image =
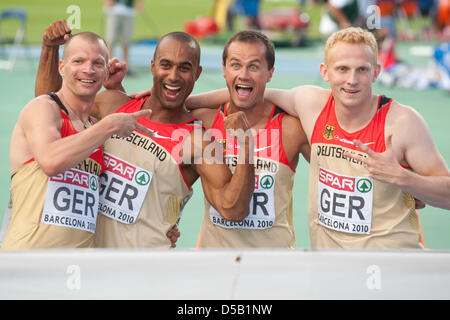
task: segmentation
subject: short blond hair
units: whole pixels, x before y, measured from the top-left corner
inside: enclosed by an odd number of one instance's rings
[[[328,59],[328,53],[337,43],[342,42],[352,44],[364,44],[368,46],[373,53],[374,57],[374,65],[378,64],[377,63],[378,55],[378,47],[377,42],[373,34],[370,32],[358,27],[350,27],[338,31],[334,33],[330,36],[326,42],[325,49],[325,63]]]

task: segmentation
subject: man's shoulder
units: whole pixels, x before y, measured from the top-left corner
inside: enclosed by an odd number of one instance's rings
[[[385,125],[386,126],[385,133],[387,137],[392,134],[397,138],[393,138],[398,141],[399,137],[403,137],[402,141],[408,144],[413,141],[419,140],[413,136],[426,134],[429,130],[423,117],[412,106],[404,105],[396,101],[392,101],[388,112],[386,116]]]
[[[413,107],[406,105],[400,103],[394,100],[392,100],[389,111],[387,119],[388,122],[404,123],[404,121],[413,121],[411,120],[422,118],[420,114]]]
[[[56,103],[53,98],[51,98],[49,94],[43,94],[36,97],[31,100],[30,99],[30,103],[47,104],[54,104]]]
[[[293,116],[286,113],[285,113],[282,120],[282,124],[291,124],[295,126],[296,124],[300,125],[300,122],[298,118]]]
[[[282,119],[281,123],[283,135],[290,138],[294,139],[298,139],[300,133],[304,134],[303,133],[303,128],[299,119],[299,118],[292,116],[288,114],[285,114]]]
[[[102,102],[106,101],[111,102],[115,102],[116,105],[120,104],[118,107],[123,104],[133,99],[127,95],[126,92],[121,91],[119,90],[107,89],[100,92],[96,95],[96,103],[98,99],[98,101]]]
[[[195,117],[199,119],[206,128],[210,128],[212,125],[217,115],[218,109],[219,108],[214,109],[202,108],[198,108],[200,109],[195,109],[191,111],[191,114]]]
[[[324,108],[332,93],[330,89],[326,89],[316,86],[309,85],[307,86],[302,86],[297,88],[295,92],[295,108],[298,116],[300,117],[301,121],[306,121],[315,122],[317,117]]]
[[[202,120],[202,118],[209,119],[215,118],[217,114],[218,110],[218,108],[211,109],[207,108],[201,108],[197,109],[191,110],[191,114],[196,117]]]
[[[331,90],[330,89],[326,89],[318,86],[310,85],[304,85],[300,86],[295,89],[296,95],[298,97],[299,97],[318,100],[321,99],[326,99],[330,96],[331,92]]]
[[[45,123],[47,124],[52,123],[56,123],[61,120],[61,116],[60,109],[55,101],[47,95],[41,95],[36,97],[28,102],[21,111],[18,118],[18,124],[22,127],[28,127],[28,125],[34,125],[37,123]]]
[[[317,86],[309,85],[302,85],[294,89],[294,96],[296,107],[302,109],[313,109],[322,108],[325,104],[329,98],[332,93],[330,89],[325,89],[321,87]]]
[[[305,146],[308,147],[308,141],[304,130],[299,119],[295,117],[288,114],[285,114],[282,119],[282,135],[281,133],[282,141],[282,145],[288,158],[290,164],[295,168],[297,164],[298,158],[298,154],[301,153],[309,160],[309,154],[305,155]]]
[[[49,96],[49,95],[45,94],[36,97],[29,101],[25,107],[23,108],[22,113],[33,113],[50,112],[54,112],[58,111],[58,107],[56,102]]]

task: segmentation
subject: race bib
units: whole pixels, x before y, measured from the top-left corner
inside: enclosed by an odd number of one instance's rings
[[[220,214],[213,206],[210,206],[210,221],[214,224],[226,228],[254,229],[257,230],[267,229],[272,227],[275,219],[274,198],[274,182],[275,184],[274,176],[270,174],[255,174],[255,189],[250,202],[250,211],[248,216],[243,220],[239,222],[226,220]]]
[[[372,209],[373,187],[373,179],[366,177],[358,177],[341,175],[319,167],[318,196],[319,194],[318,205],[318,216],[319,224],[330,229],[342,232],[357,234],[370,234],[371,229]]]
[[[98,183],[98,178],[96,175],[76,169],[70,169],[65,172],[49,178],[46,197],[42,216],[41,223],[73,228],[90,232],[95,234],[95,229],[99,202]]]
[[[100,200],[99,209],[100,213],[119,222],[127,224],[132,224],[136,222],[141,208],[152,178],[152,173],[135,165],[129,163],[110,154],[105,153],[104,155],[107,168],[105,172],[100,176]]]

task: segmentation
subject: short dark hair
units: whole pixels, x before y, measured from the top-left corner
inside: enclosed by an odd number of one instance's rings
[[[165,35],[160,38],[157,45],[155,49],[153,58],[155,58],[158,51],[160,45],[164,39],[169,38],[170,38],[182,43],[188,43],[193,50],[194,50],[196,56],[196,60],[198,67],[200,64],[200,59],[201,53],[200,46],[197,40],[190,35],[184,32],[172,32]]]
[[[257,42],[263,43],[266,48],[266,53],[265,55],[269,70],[274,66],[275,60],[275,51],[273,43],[269,40],[267,36],[260,32],[252,30],[245,30],[239,32],[235,34],[230,38],[229,38],[224,47],[222,57],[224,66],[225,65],[228,53],[228,49],[231,43],[237,41],[251,43],[259,43]]]
[[[105,47],[105,55],[107,65],[109,60],[109,55],[108,46],[105,40],[100,36],[95,33],[91,32],[81,32],[76,34],[75,34],[68,39],[64,45],[63,58],[64,60],[66,50],[69,46],[72,40],[77,37],[81,37],[81,38],[90,42],[96,42],[100,41]]]

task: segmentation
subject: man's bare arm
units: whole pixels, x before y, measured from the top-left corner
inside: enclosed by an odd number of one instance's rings
[[[115,133],[121,136],[127,136],[135,129],[139,130],[150,135],[152,134],[135,120],[142,116],[150,116],[151,110],[142,110],[133,114],[116,113],[106,117],[91,127],[76,134],[67,137],[61,138],[59,131],[61,122],[60,112],[57,106],[46,98],[41,98],[35,99],[24,108],[19,116],[18,125],[28,146],[29,155],[23,155],[26,157],[33,157],[39,164],[45,173],[50,176],[63,172],[73,167],[81,161],[86,158],[108,138]],[[10,151],[14,154],[14,149]]]
[[[392,140],[398,140],[406,163],[413,170],[401,170],[402,174],[397,184],[405,191],[411,194],[416,198],[430,205],[446,209],[450,209],[450,172],[446,163],[436,146],[434,142],[430,131],[425,121],[419,113],[411,108],[406,106],[401,106],[399,110],[403,111],[404,119],[399,115],[394,115],[397,119],[397,123],[393,130],[390,143],[392,144]]]
[[[345,155],[361,161],[366,165],[371,177],[378,180],[396,185],[416,198],[430,205],[450,210],[450,173],[446,164],[436,147],[426,123],[418,113],[409,107],[394,105],[389,116],[395,120],[392,128],[388,129],[386,141],[386,151],[382,153],[375,152],[359,141],[355,141],[356,145],[368,154],[367,158],[358,157],[347,154]],[[401,161],[412,169],[406,169],[401,165]]]
[[[237,139],[240,146],[236,168],[233,175],[226,164],[217,162],[209,163],[212,159],[208,158],[205,153],[205,144],[203,148],[202,162],[196,165],[196,169],[201,178],[203,190],[206,198],[211,204],[225,219],[233,221],[241,221],[248,215],[250,199],[254,190],[254,176],[253,155],[254,149],[252,136],[246,135],[240,135]],[[224,119],[226,127],[241,128],[249,128],[245,115],[241,112],[237,112]],[[215,149],[222,153],[222,144]],[[224,161],[221,154],[218,159]],[[215,141],[211,143],[219,143]]]
[[[186,106],[189,110],[200,108],[207,108],[216,109],[220,105],[230,100],[228,89],[224,88],[225,89],[220,89],[194,95],[190,95],[186,100]]]

